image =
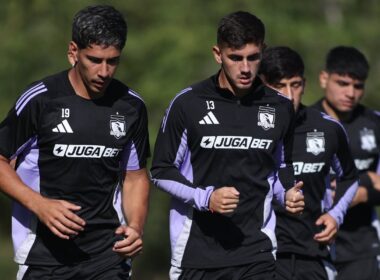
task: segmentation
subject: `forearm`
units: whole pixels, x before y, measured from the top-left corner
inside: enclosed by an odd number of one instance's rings
[[[128,225],[142,234],[148,211],[149,199],[149,180],[146,173],[146,169],[143,169],[135,171],[128,171],[125,177],[123,188],[123,208],[124,214],[127,220]]]
[[[379,175],[374,172],[369,171],[364,173],[360,174],[360,183],[366,190],[366,201],[362,201],[374,206],[376,206],[380,205],[380,179]]]
[[[198,210],[203,211],[207,211],[211,194],[214,190],[214,187],[210,186],[203,188],[199,187],[195,187],[189,184],[180,183],[180,182],[172,180],[157,179],[153,178],[153,183],[159,188],[165,191],[180,201],[190,205]]]
[[[353,181],[355,182],[351,182],[351,184],[349,187],[345,187],[345,190],[343,194],[339,194],[339,196],[336,196],[332,209],[328,212],[336,221],[339,226],[343,223],[344,216],[346,212],[353,200],[356,194],[358,189],[358,185],[357,181]],[[338,189],[343,187],[338,184],[337,189],[338,192],[340,190]]]
[[[5,194],[11,198],[18,202],[24,206],[28,209],[35,213],[35,207],[40,203],[43,198],[40,194],[34,191],[26,185],[25,185],[12,167],[7,159],[1,156],[0,157],[0,190]]]

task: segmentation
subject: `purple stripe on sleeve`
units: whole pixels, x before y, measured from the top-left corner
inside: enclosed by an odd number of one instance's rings
[[[285,154],[283,140],[279,141],[277,146],[276,149],[274,157],[277,164],[277,168],[282,168],[286,167],[285,160]]]
[[[141,169],[139,162],[137,151],[133,142],[133,140],[129,145],[124,148],[121,160],[121,163],[123,170],[137,170]]]
[[[355,183],[351,185],[345,193],[344,195],[339,201],[328,213],[337,221],[338,225],[342,225],[344,218],[344,216],[347,210],[353,199],[358,188],[358,184],[356,181]]]
[[[16,108],[16,114],[19,115],[20,115],[21,112],[30,100],[34,97],[44,92],[47,92],[47,89],[45,88],[40,90],[36,92],[35,92],[29,96],[26,100],[21,103],[20,102],[20,107],[18,108]]]
[[[182,135],[181,140],[176,156],[174,163],[175,166],[179,169],[181,173],[185,178],[191,182],[193,182],[193,172],[191,162],[190,152],[187,145],[187,130],[185,129]]]
[[[162,129],[163,133],[165,131],[167,119],[169,115],[171,108],[177,98],[183,94],[193,89],[190,87],[188,88],[187,88],[183,90],[178,94],[177,94],[171,102],[167,110],[166,109],[166,113],[162,124]]]
[[[202,188],[194,188],[178,182],[170,180],[154,179],[153,177],[153,183],[160,188],[165,191],[169,193],[184,203],[192,205],[198,210],[203,211],[208,211],[208,206],[209,198],[215,187],[209,186],[204,189]]]
[[[267,179],[270,186],[272,186],[273,190],[273,195],[277,202],[279,202],[283,207],[285,204],[285,190],[281,182],[278,178],[273,172]]]
[[[337,124],[341,127],[344,132],[345,133],[347,142],[349,143],[349,138],[345,129],[341,123],[332,117],[323,112],[321,112],[323,118],[327,120],[331,121]]]
[[[44,85],[42,82],[32,87],[21,95],[21,97],[17,100],[16,105],[16,109],[24,102],[26,98],[35,92],[46,87]]]
[[[379,154],[379,158],[376,170],[377,175],[378,174],[380,174],[380,156]]]
[[[37,136],[33,137],[28,140],[22,145],[18,148],[14,155],[11,156],[10,159],[13,159],[20,155],[20,154],[24,152],[24,149],[29,150],[31,145],[35,145],[36,140]]]
[[[144,100],[142,98],[139,94],[134,91],[130,89],[129,89],[128,93],[133,96],[139,99],[145,104]]]
[[[329,173],[325,178],[325,182],[326,190],[322,201],[321,202],[321,208],[323,212],[325,212],[329,210],[332,206],[333,204],[333,193],[334,191],[331,187],[331,179]]]
[[[339,160],[339,159],[335,153],[332,160],[331,166],[335,172],[336,174],[339,178],[343,176],[343,169]]]

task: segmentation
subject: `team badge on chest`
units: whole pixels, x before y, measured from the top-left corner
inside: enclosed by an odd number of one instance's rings
[[[270,107],[259,106],[258,117],[258,121],[257,125],[262,127],[264,130],[268,130],[275,127],[275,109]]]
[[[309,132],[307,133],[306,142],[306,151],[315,155],[317,155],[321,153],[321,152],[325,152],[325,141],[324,134],[323,132],[319,132],[315,131],[313,132]]]
[[[111,115],[110,124],[110,135],[114,136],[117,140],[118,139],[126,135],[126,124],[124,116],[116,115]]]
[[[368,151],[371,151],[377,148],[376,139],[374,131],[371,129],[363,128],[360,132],[361,145],[361,149]]]

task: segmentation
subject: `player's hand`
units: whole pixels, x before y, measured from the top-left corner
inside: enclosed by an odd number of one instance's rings
[[[337,233],[338,229],[338,225],[336,221],[330,214],[326,213],[317,218],[316,225],[324,229],[320,232],[314,235],[314,240],[315,240],[320,243],[325,244],[331,244],[333,241]]]
[[[290,189],[285,193],[285,202],[286,210],[291,213],[295,214],[302,213],[303,210],[305,205],[304,200],[304,196],[301,190],[303,186],[303,182],[301,181],[299,182],[298,182]]]
[[[73,212],[80,210],[82,208],[79,206],[63,200],[58,200],[41,197],[41,201],[37,202],[33,212],[36,214],[40,221],[46,225],[51,231],[54,234],[60,238],[64,239],[68,239],[72,236],[77,236],[79,232],[84,231],[85,221]]]
[[[209,208],[211,212],[216,212],[221,214],[232,213],[236,208],[239,202],[239,196],[241,194],[237,191],[235,187],[233,187],[226,186],[214,190],[211,195],[210,198],[209,204]]]
[[[113,250],[121,255],[126,258],[134,257],[140,253],[142,252],[143,245],[142,236],[139,231],[131,227],[123,225],[122,225],[116,229],[115,234],[116,234],[121,236],[125,238],[119,241],[115,242],[113,249]]]

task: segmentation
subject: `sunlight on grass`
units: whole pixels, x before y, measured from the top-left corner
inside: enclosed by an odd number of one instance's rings
[[[16,265],[13,261],[13,250],[10,236],[0,236],[0,276],[2,280],[12,280],[16,279],[17,267]]]

